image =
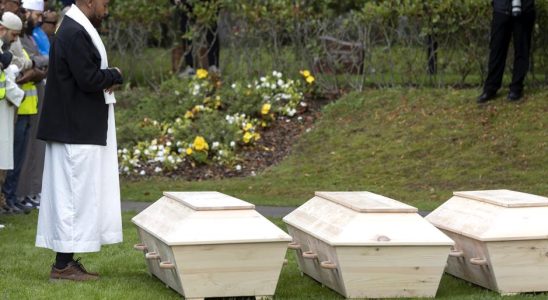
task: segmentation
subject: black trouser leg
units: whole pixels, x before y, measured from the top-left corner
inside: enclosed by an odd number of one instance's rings
[[[490,49],[487,77],[484,86],[484,92],[494,94],[501,87],[507,54],[512,32],[512,17],[501,13],[494,12],[491,26]]]
[[[209,27],[207,31],[207,37],[206,35],[208,46],[208,60],[209,66],[213,66],[214,65],[218,67],[219,65],[220,46],[219,39],[217,23],[216,20],[213,24],[212,22],[210,29]]]
[[[189,31],[191,24],[194,20],[188,16],[192,14],[192,7],[187,4],[186,8],[187,11],[181,11],[180,20],[181,20],[180,27],[182,35],[186,35]],[[185,47],[185,55],[184,53],[185,64],[190,67],[194,68],[194,64],[192,46],[192,38],[183,38],[183,44]]]
[[[529,69],[532,33],[535,21],[535,12],[531,11],[523,14],[517,18],[513,18],[513,33],[514,59],[512,79],[510,86],[510,90],[518,93],[522,93],[526,75]]]
[[[71,263],[69,262],[73,261],[73,253],[62,253],[58,252],[57,254],[56,252],[55,268],[59,269],[63,269],[67,267],[68,263]]]

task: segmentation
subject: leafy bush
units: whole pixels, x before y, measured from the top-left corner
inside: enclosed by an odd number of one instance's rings
[[[182,163],[232,165],[238,158],[238,151],[253,145],[262,138],[260,132],[279,116],[292,117],[296,115],[300,106],[306,106],[304,100],[305,94],[314,93],[314,77],[309,71],[305,71],[296,79],[287,79],[280,71],[251,82],[236,82],[225,88],[218,76],[200,68],[195,77],[179,80],[170,80],[161,85],[157,91],[138,89],[121,94],[118,110],[118,131],[120,171],[124,174],[145,174],[176,170]]]

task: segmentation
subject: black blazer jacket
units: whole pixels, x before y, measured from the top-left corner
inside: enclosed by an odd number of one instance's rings
[[[105,102],[103,91],[115,84],[121,84],[123,80],[121,74],[115,69],[100,69],[101,59],[99,52],[95,47],[90,36],[82,26],[69,17],[65,17],[55,37],[50,49],[48,74],[43,107],[39,123],[37,137],[42,140],[70,144],[81,144],[106,145],[106,140],[108,125],[108,106]]]
[[[493,0],[492,3],[495,12],[502,13],[509,15],[511,15],[512,9],[512,0]],[[526,12],[533,11],[535,8],[535,1],[533,0],[521,0],[522,12]]]

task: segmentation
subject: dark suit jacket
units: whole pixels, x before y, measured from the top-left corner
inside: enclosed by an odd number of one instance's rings
[[[494,11],[499,13],[503,13],[509,15],[511,14],[512,10],[512,0],[493,0],[492,2]],[[521,0],[522,8],[522,12],[526,12],[534,10],[535,6],[534,4],[534,0]]]
[[[93,44],[91,38],[82,26],[69,17],[65,17],[55,37],[50,50],[48,75],[42,113],[38,129],[37,137],[43,140],[71,144],[82,144],[105,145],[108,126],[108,107],[105,103],[103,91],[113,85],[122,83],[122,76],[114,69],[100,70],[101,59],[100,54]]]

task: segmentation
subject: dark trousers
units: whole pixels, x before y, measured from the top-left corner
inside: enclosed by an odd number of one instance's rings
[[[25,156],[27,137],[30,127],[30,116],[26,115],[19,115],[15,124],[14,137],[14,169],[8,171],[2,188],[2,192],[6,199],[7,205],[12,206],[17,203],[16,191],[23,163],[23,160]]]
[[[220,48],[217,24],[216,21],[208,25],[206,36],[208,51],[207,53],[209,66],[219,66],[219,62]],[[192,7],[188,5],[186,7],[187,12],[181,10],[180,19],[180,27],[182,34],[188,33],[190,26],[196,21],[188,15],[192,15]],[[185,61],[186,65],[194,68],[195,66],[193,58],[192,43],[192,39],[183,38],[183,41],[186,46]],[[217,10],[217,17],[219,13]]]
[[[530,63],[530,57],[532,33],[535,21],[535,10],[526,12],[519,17],[513,17],[504,13],[494,12],[491,27],[490,54],[489,53],[488,73],[483,92],[494,93],[501,87],[510,40],[513,39],[514,53],[514,59],[512,79],[510,86],[510,91],[521,93],[523,90],[523,85]]]

